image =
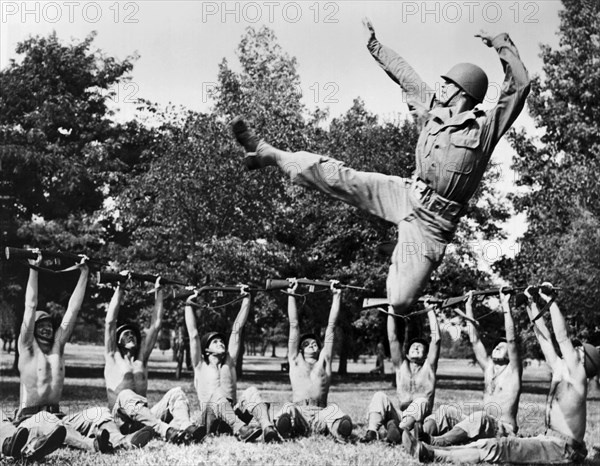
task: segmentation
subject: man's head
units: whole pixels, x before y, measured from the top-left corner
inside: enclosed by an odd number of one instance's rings
[[[224,334],[217,332],[210,332],[203,335],[200,342],[201,350],[204,359],[208,364],[209,360],[208,357],[212,354],[216,356],[220,356],[225,355],[227,351],[226,342],[226,338]]]
[[[116,335],[117,347],[123,355],[128,353],[133,355],[136,359],[139,353],[141,342],[141,333],[138,327],[133,324],[125,324],[117,328]]]
[[[578,350],[581,360],[584,366],[587,378],[593,378],[598,375],[600,375],[600,350],[596,347],[588,343],[583,343],[578,340],[574,340],[573,343],[574,347]]]
[[[508,364],[509,360],[508,355],[508,346],[507,342],[505,338],[499,338],[495,343],[492,352],[492,359],[494,363],[500,365],[504,365]]]
[[[441,76],[445,81],[438,99],[444,106],[448,107],[453,106],[461,101],[463,108],[469,110],[479,103],[483,102],[488,86],[488,79],[486,74],[481,68],[476,65],[468,63],[459,63],[451,68],[446,74]]]
[[[55,331],[55,324],[51,315],[44,311],[39,310],[35,313],[34,336],[37,341],[39,346],[43,349],[49,347],[54,343]]]
[[[429,343],[425,339],[421,338],[415,338],[410,341],[408,346],[407,353],[407,359],[411,362],[417,364],[423,364],[427,356],[428,351],[429,347]]]
[[[303,355],[304,359],[318,359],[322,348],[322,344],[320,340],[316,334],[311,333],[307,333],[302,335],[299,340],[299,352]]]

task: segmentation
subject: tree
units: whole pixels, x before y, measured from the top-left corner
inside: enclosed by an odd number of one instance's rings
[[[544,133],[538,141],[521,133],[513,132],[511,137],[519,155],[513,164],[519,175],[518,184],[526,190],[524,195],[514,197],[517,211],[527,213],[528,229],[521,243],[521,251],[513,261],[504,261],[499,268],[510,280],[533,283],[547,280],[564,288],[559,297],[561,307],[580,336],[598,338],[598,312],[597,303],[600,298],[600,253],[598,227],[600,218],[600,109],[597,103],[600,98],[600,3],[593,1],[563,0],[564,10],[560,12],[559,47],[542,46],[543,71],[545,77],[535,76],[529,101],[530,111],[538,127]],[[592,342],[600,345],[600,339]]]
[[[0,202],[2,209],[2,240],[4,245],[19,246],[27,243],[40,247],[90,253],[99,251],[102,246],[99,214],[106,196],[124,165],[120,157],[131,152],[131,146],[123,152],[122,127],[113,124],[107,102],[113,94],[116,84],[125,79],[133,65],[132,57],[120,61],[91,50],[95,34],[91,34],[83,41],[64,45],[54,33],[46,37],[32,37],[18,44],[16,51],[23,59],[11,61],[0,74]],[[3,264],[0,280],[15,285],[2,288],[2,297],[17,314],[15,321],[17,334],[22,320],[23,291],[27,270]],[[44,287],[42,300],[64,302],[64,290],[68,282],[57,287]]]

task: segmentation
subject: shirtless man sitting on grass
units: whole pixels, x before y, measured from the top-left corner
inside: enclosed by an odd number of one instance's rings
[[[185,309],[185,319],[190,340],[190,350],[194,373],[194,383],[200,404],[202,418],[211,433],[234,433],[239,440],[245,442],[253,442],[262,435],[266,443],[279,441],[280,438],[269,416],[268,408],[255,387],[249,387],[237,398],[237,383],[236,364],[241,348],[240,335],[247,321],[252,305],[252,297],[245,287],[241,287],[242,304],[236,318],[227,345],[225,335],[217,332],[207,332],[200,339],[196,317],[193,307],[196,293],[188,298]],[[253,418],[257,419],[262,427],[247,425]]]
[[[336,287],[337,282],[333,281],[331,285],[333,299],[327,325],[324,344],[320,342],[318,336],[311,334],[300,335],[298,311],[295,294],[298,283],[292,278],[292,285],[288,290],[288,315],[290,324],[288,350],[289,371],[292,390],[292,402],[284,405],[276,421],[277,429],[284,438],[307,435],[312,432],[322,434],[330,433],[335,439],[343,442],[348,441],[353,429],[351,418],[342,412],[336,404],[328,404],[327,400],[332,377],[332,365],[335,331],[340,309],[342,290]]]
[[[117,318],[123,295],[122,284],[118,284],[107,311],[105,326],[105,368],[104,372],[107,390],[109,408],[115,420],[120,426],[120,432],[125,434],[148,431],[153,432],[168,442],[178,444],[202,441],[206,434],[205,426],[197,426],[190,420],[190,410],[188,398],[179,386],[168,391],[158,403],[150,409],[146,398],[148,389],[148,362],[162,324],[164,310],[162,289],[158,278],[155,289],[155,304],[150,327],[146,331],[146,335],[143,339],[139,328],[133,324],[125,324],[117,328]],[[113,434],[118,437],[118,433]]]
[[[38,269],[43,257],[38,253],[38,258],[30,261],[30,272],[26,291],[24,316],[18,340],[19,356],[18,364],[20,375],[20,404],[13,423],[17,427],[27,429],[30,441],[22,451],[12,453],[27,459],[39,459],[64,444],[76,449],[106,453],[112,451],[109,433],[104,424],[108,421],[101,416],[102,408],[89,408],[82,412],[69,415],[62,413],[59,406],[64,386],[65,372],[65,347],[72,334],[84,298],[89,271],[84,257],[78,266],[80,275],[60,325],[56,329],[53,317],[45,311],[37,310],[38,300]],[[83,418],[88,422],[82,423]]]

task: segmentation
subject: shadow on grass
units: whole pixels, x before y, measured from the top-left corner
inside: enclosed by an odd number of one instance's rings
[[[344,389],[343,385],[347,384],[352,385],[351,391],[372,391],[375,385],[383,386],[387,385],[392,386],[394,377],[390,374],[384,376],[365,373],[354,373],[345,375],[333,374],[332,385],[340,390]],[[277,384],[277,387],[269,387],[270,390],[278,390],[281,383],[281,390],[289,390],[289,374],[278,371],[252,371],[246,370],[238,380],[248,384]],[[483,391],[484,386],[482,377],[464,375],[459,376],[452,375],[438,375],[437,389],[446,389]],[[79,366],[75,367],[66,367],[66,378],[89,378],[94,379],[103,378],[103,367],[97,366],[90,366],[86,367]],[[547,394],[550,385],[544,381],[524,381],[523,386],[523,393],[540,394]],[[176,380],[173,371],[159,370],[149,370],[149,380]],[[180,380],[183,384],[193,379],[193,372],[184,372]],[[4,377],[16,376],[10,370],[1,370],[0,375]],[[600,396],[592,395],[587,400],[599,400]],[[65,390],[70,390],[68,381],[65,385]],[[3,388],[12,385],[8,382]],[[18,385],[16,389],[18,393]]]

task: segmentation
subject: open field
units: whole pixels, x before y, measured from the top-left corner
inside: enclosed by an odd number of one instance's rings
[[[155,439],[143,450],[123,452],[112,455],[89,454],[63,449],[49,456],[45,464],[104,465],[120,464],[125,465],[232,465],[266,464],[271,465],[405,465],[418,464],[397,447],[393,448],[381,443],[368,444],[337,444],[331,438],[317,437],[275,445],[253,444],[242,444],[230,437],[209,437],[203,444],[183,447],[170,445]],[[61,406],[65,412],[106,404],[106,396],[102,374],[102,348],[94,346],[67,345],[67,377]],[[364,362],[349,363],[349,375],[344,377],[335,376],[329,399],[337,404],[354,419],[356,435],[361,436],[365,430],[365,412],[367,404],[376,391],[382,390],[390,396],[394,396],[388,362],[388,377],[384,380],[367,373],[374,365],[373,359],[367,357]],[[464,360],[440,360],[436,403],[459,403],[469,411],[481,408],[482,377],[479,368]],[[244,376],[238,383],[238,390],[253,385],[257,386],[273,410],[291,397],[288,376],[280,372],[280,365],[285,358],[247,357]],[[532,435],[542,433],[544,422],[544,405],[548,386],[549,372],[545,366],[534,363],[524,370],[524,388],[519,413],[520,435]],[[155,350],[152,355],[148,398],[152,406],[167,390],[180,385],[192,401],[193,412],[197,413],[197,403],[190,372],[179,381],[174,379],[174,365],[170,360],[172,352]],[[588,424],[586,438],[589,454],[585,464],[600,464],[600,443],[600,392],[591,390],[588,399]],[[4,411],[10,413],[17,407],[19,393],[18,378],[7,373],[12,361],[12,354],[0,353],[0,367],[2,376],[0,402]]]

